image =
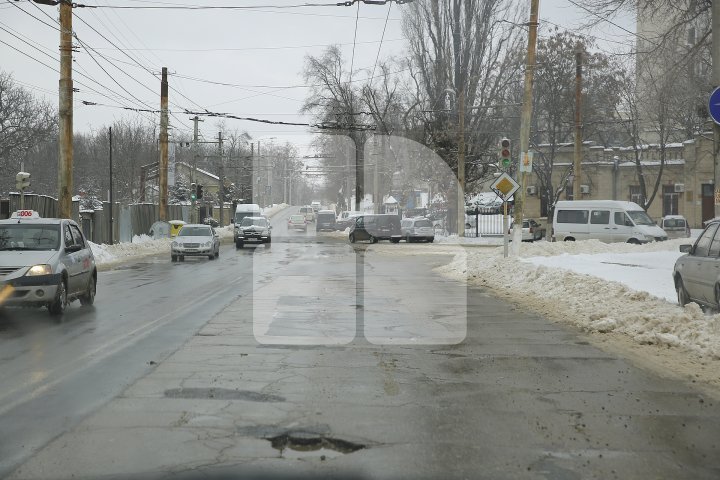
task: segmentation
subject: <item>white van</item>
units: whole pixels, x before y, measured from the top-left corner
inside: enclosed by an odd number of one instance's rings
[[[644,243],[667,240],[667,235],[647,214],[640,206],[632,202],[604,200],[591,200],[587,201],[559,201],[556,206],[553,221],[553,241],[569,241],[595,239],[606,242]]]

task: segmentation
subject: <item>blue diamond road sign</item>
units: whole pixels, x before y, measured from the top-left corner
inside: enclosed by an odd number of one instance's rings
[[[720,87],[717,87],[712,93],[709,100],[709,112],[712,118],[716,123],[720,124]]]

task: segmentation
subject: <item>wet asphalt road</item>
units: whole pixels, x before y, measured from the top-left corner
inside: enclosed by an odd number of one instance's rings
[[[476,289],[466,289],[433,274],[430,267],[447,261],[447,256],[387,255],[382,248],[405,248],[404,243],[372,250],[362,245],[354,249],[341,239],[284,231],[286,212],[274,219],[276,241],[271,249],[222,247],[220,262],[194,258],[174,265],[164,256],[101,274],[95,309],[72,307],[61,324],[54,324],[44,311],[10,312],[0,323],[0,478],[28,459],[32,460],[16,478],[41,478],[56,465],[70,464],[60,475],[69,479],[73,461],[105,464],[117,456],[133,473],[132,462],[142,460],[132,444],[143,440],[142,424],[173,411],[182,422],[223,419],[211,432],[229,430],[227,438],[247,443],[294,428],[317,429],[340,438],[360,438],[366,448],[322,464],[317,458],[291,463],[267,456],[270,445],[254,458],[255,443],[224,463],[246,462],[275,471],[319,473],[341,477],[348,472],[364,472],[368,478],[720,478],[720,411],[715,400],[698,393],[690,385],[657,377],[589,345],[574,331],[521,311]],[[227,393],[240,388],[247,397],[230,403],[235,415],[221,409],[208,418],[208,399],[194,407],[168,398],[168,386],[177,380],[192,395],[202,395],[208,385],[220,387],[204,357],[225,366]],[[166,452],[199,434],[168,426],[161,433]],[[84,443],[86,435],[112,435],[117,451],[93,450]],[[186,443],[183,461],[203,463],[201,444]],[[235,429],[232,422],[257,417],[257,425]],[[108,423],[128,423],[128,429],[108,430]],[[130,401],[144,406],[136,411],[123,410]],[[272,401],[261,404],[256,389]],[[150,469],[154,458],[142,458]]]
[[[254,245],[238,250],[232,245],[221,245],[220,260],[210,261],[206,258],[186,258],[185,262],[171,263],[169,255],[153,256],[136,263],[99,273],[95,306],[86,308],[73,301],[60,323],[49,316],[46,309],[5,309],[0,315],[0,456],[0,477],[42,445],[66,430],[149,371],[180,346],[211,318],[239,297],[251,293],[253,274],[262,274],[263,262],[253,262],[253,255],[267,255],[266,247]],[[287,214],[283,212],[273,219],[273,233],[279,241],[297,242],[315,233],[312,225],[307,234],[286,231]]]

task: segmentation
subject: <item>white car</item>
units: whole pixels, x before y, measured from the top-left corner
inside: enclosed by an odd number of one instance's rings
[[[38,213],[30,210],[21,210],[14,213],[9,220],[0,220],[0,304],[4,306],[46,306],[52,315],[61,315],[68,304],[74,300],[79,299],[82,305],[93,305],[96,293],[97,271],[93,253],[79,226],[72,219],[53,219],[41,218]]]
[[[186,224],[180,230],[171,244],[171,261],[184,261],[185,256],[206,256],[211,260],[215,259],[219,257],[219,236],[211,226],[203,224]]]
[[[288,230],[298,230],[307,231],[307,222],[304,215],[296,214],[298,215],[292,215],[289,217],[287,226]]]

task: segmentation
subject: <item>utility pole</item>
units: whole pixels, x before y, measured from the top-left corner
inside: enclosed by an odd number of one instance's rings
[[[720,127],[717,123],[713,122],[714,142],[714,194],[715,200],[714,205],[715,217],[720,216],[720,181],[720,163],[719,159],[720,141]],[[712,82],[714,88],[720,86],[720,35],[716,34],[712,34]],[[720,32],[720,1],[712,1],[712,32]]]
[[[259,205],[257,188],[255,178],[257,170],[256,166],[255,157],[255,150],[254,146],[255,146],[254,142],[251,142],[251,163],[250,188],[251,190],[250,195],[253,202],[251,203],[258,203]]]
[[[573,200],[581,199],[580,186],[582,182],[582,162],[583,136],[582,113],[582,78],[583,74],[582,70],[583,54],[582,46],[578,43],[576,50],[576,77],[575,108],[575,134],[574,157],[574,167],[573,172],[574,176],[573,187]]]
[[[192,165],[190,178],[191,184],[196,182],[195,176],[197,171],[198,146],[199,136],[199,122],[201,121],[197,115],[192,118],[194,124],[193,143],[193,161]],[[197,214],[197,199],[193,198],[191,201],[191,223],[198,223]]]
[[[223,141],[222,132],[218,132],[218,150],[220,163],[219,188],[220,205],[219,220],[219,224],[221,227],[225,225],[223,223],[224,217],[224,199],[225,195],[224,180],[224,171],[223,148]]]
[[[532,111],[534,75],[536,64],[537,33],[539,9],[539,0],[531,0],[530,20],[528,24],[529,28],[527,61],[525,74],[523,108],[521,117],[520,142],[520,160],[529,152]],[[513,238],[513,253],[518,255],[522,238],[522,227],[524,211],[524,204],[526,176],[525,172],[521,172],[521,188],[514,195],[515,200]]]
[[[458,237],[465,237],[465,203],[464,199],[465,183],[465,105],[465,88],[462,84],[457,95],[458,109],[457,107],[458,115],[458,184],[457,205]]]
[[[113,155],[112,136],[112,127],[109,127],[109,213],[108,217],[109,223],[109,239],[108,241],[111,246],[114,242],[114,207],[113,174],[113,160],[112,153]]]
[[[167,209],[168,203],[168,126],[169,122],[168,117],[168,94],[167,67],[162,67],[161,95],[161,108],[160,131],[160,148],[159,171],[159,220],[163,221],[167,221],[168,213]]]
[[[379,184],[379,173],[378,171],[380,163],[384,157],[386,144],[385,142],[386,136],[384,133],[381,137],[381,146],[379,156],[378,154],[374,160],[373,171],[373,202],[375,206],[374,213],[378,214],[381,213],[382,201],[380,197]]]
[[[73,168],[73,91],[72,68],[72,6],[70,2],[63,1],[59,3],[60,17],[60,69],[59,92],[59,149],[58,186],[59,214],[60,218],[71,218],[72,214]]]

